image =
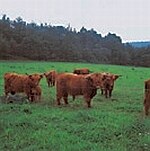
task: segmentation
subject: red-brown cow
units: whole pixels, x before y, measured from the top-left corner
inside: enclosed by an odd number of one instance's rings
[[[65,104],[68,104],[68,95],[71,95],[75,97],[75,96],[79,95],[83,95],[84,98],[86,102],[88,107],[91,107],[91,99],[96,95],[98,86],[100,85],[100,83],[103,79],[103,75],[99,74],[100,73],[95,73],[87,75],[88,76],[77,75],[69,73],[62,73],[64,74],[60,74],[57,76],[56,85],[56,91],[57,103],[58,105],[62,104],[60,102],[63,97]]]
[[[76,69],[72,72],[75,74],[82,75],[89,74],[90,72],[88,68],[79,68],[81,69]]]
[[[31,100],[33,100],[33,102],[36,102],[41,100],[42,90],[40,86],[38,86],[36,87],[31,89],[30,96]]]
[[[45,75],[47,81],[48,87],[54,86],[55,84],[56,77],[57,73],[55,70],[52,70],[43,74]]]
[[[118,75],[109,73],[104,73],[102,74],[106,77],[105,78],[101,86],[101,92],[102,96],[104,92],[105,93],[105,97],[107,98],[112,96],[112,92],[114,87],[114,83],[116,79],[117,79],[122,75]]]
[[[146,81],[145,82],[145,94],[144,103],[144,107],[145,115],[148,115],[149,114],[150,102],[150,79]]]
[[[28,99],[30,99],[30,95],[31,91],[32,88],[36,88],[39,84],[40,81],[43,76],[44,75],[39,74],[25,75],[14,73],[6,73],[4,76],[4,84],[5,94],[7,97],[8,93],[14,94],[17,93],[25,93],[27,95]],[[33,101],[32,99],[31,101]]]

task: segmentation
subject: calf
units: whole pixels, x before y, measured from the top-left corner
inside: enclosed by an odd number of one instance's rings
[[[41,100],[42,90],[40,86],[38,86],[36,87],[31,89],[30,93],[30,97],[33,102],[36,102]]]
[[[57,72],[54,70],[52,70],[43,74],[45,75],[47,81],[48,87],[51,87],[55,85],[55,83]]]
[[[105,75],[105,80],[103,82],[101,86],[101,94],[103,95],[104,92],[106,94],[104,94],[106,98],[107,98],[112,96],[112,92],[114,87],[114,83],[116,79],[117,79],[122,75],[118,75],[109,73],[103,73],[104,77]]]

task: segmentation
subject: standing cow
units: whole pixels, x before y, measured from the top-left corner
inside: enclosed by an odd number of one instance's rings
[[[14,73],[5,73],[4,78],[4,82],[5,96],[8,96],[9,93],[13,94],[18,93],[25,93],[30,101],[34,101],[32,100],[30,100],[31,92],[32,89],[37,87],[38,86],[40,81],[43,76],[44,75],[38,74],[26,75]]]
[[[62,104],[60,102],[62,98],[64,99],[64,103],[67,104],[68,104],[68,95],[72,95],[74,97],[78,95],[83,95],[84,98],[86,102],[88,107],[91,107],[91,99],[96,95],[97,91],[97,89],[103,79],[103,75],[102,75],[98,73],[88,74],[87,76],[71,74],[72,73],[62,73],[64,74],[60,74],[57,76],[56,87],[56,91],[57,103],[58,105]]]
[[[105,75],[105,80],[103,82],[101,86],[101,94],[103,95],[104,94],[106,98],[111,97],[112,96],[112,92],[114,87],[115,80],[116,80],[122,75],[118,75],[109,73],[103,73],[104,77]]]
[[[38,86],[36,87],[31,89],[30,94],[30,100],[32,100],[34,102],[40,101],[41,100],[42,90],[40,86]]]
[[[144,107],[145,115],[148,115],[149,114],[150,102],[150,79],[146,81],[145,82],[145,94],[144,103]]]
[[[48,87],[51,87],[55,85],[55,83],[57,72],[54,70],[52,70],[43,74],[45,75],[47,81]]]
[[[88,68],[82,68],[78,69],[74,69],[73,73],[75,74],[82,75],[89,74],[90,72]]]

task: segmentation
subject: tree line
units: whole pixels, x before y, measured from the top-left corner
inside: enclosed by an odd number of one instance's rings
[[[128,44],[122,44],[122,38],[113,33],[108,33],[106,36],[102,37],[102,35],[97,33],[94,29],[87,30],[84,26],[78,31],[74,28],[69,25],[67,27],[61,26],[53,26],[46,23],[42,23],[39,25],[34,22],[28,23],[19,17],[14,20],[9,20],[11,19],[4,14],[0,20],[0,60],[34,60],[55,61],[78,62],[101,63],[107,64],[130,65],[139,66],[143,66],[150,67],[150,47],[142,48],[135,48]]]

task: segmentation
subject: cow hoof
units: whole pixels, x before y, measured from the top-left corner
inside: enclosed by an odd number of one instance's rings
[[[91,105],[88,105],[88,108],[91,108]]]

